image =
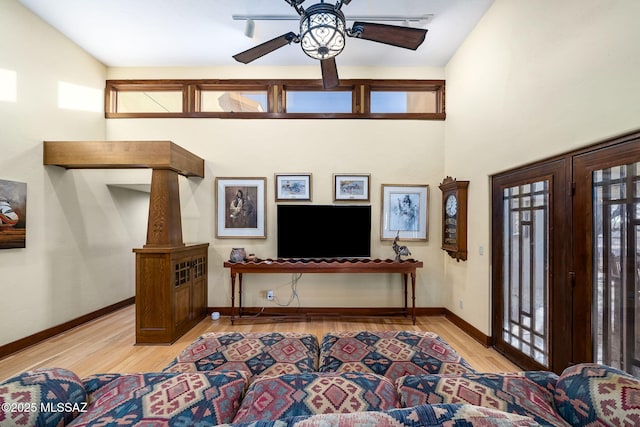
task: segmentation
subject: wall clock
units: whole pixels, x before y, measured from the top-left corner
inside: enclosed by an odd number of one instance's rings
[[[447,176],[439,186],[442,192],[442,249],[446,251],[450,256],[458,261],[467,259],[467,192],[469,181],[459,181]]]

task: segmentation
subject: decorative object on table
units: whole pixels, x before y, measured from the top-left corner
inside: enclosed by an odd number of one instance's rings
[[[369,201],[370,195],[369,197],[370,174],[333,174],[333,189],[334,201]]]
[[[251,261],[253,262],[257,260],[258,259],[256,255],[253,253],[251,253],[247,255],[246,259],[247,261]]]
[[[27,185],[28,184],[14,181],[0,180],[0,249],[21,248],[26,248],[26,207]]]
[[[246,252],[244,248],[232,248],[229,260],[232,262],[243,262],[246,258]]]
[[[304,174],[276,174],[275,179],[276,201],[311,201],[312,189],[312,176],[309,172]]]
[[[393,240],[397,235],[404,240],[417,241],[428,241],[428,185],[394,185],[382,184],[381,240]]]
[[[396,255],[395,260],[395,261],[399,262],[402,261],[401,256],[410,256],[411,254],[407,246],[402,245],[398,245],[399,237],[399,230],[393,242],[392,247]]]
[[[448,175],[439,186],[442,191],[442,249],[446,251],[450,256],[458,261],[467,259],[467,201],[469,181],[458,181]]]
[[[265,190],[266,184],[266,178],[218,178],[216,180],[216,238],[266,238],[266,194]]]

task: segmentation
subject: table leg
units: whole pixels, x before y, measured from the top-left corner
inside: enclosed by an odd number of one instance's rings
[[[411,273],[411,277],[412,297],[412,320],[414,326],[416,324],[415,305],[415,301],[416,297],[415,288],[416,275],[415,271]]]
[[[234,324],[235,314],[235,287],[236,273],[232,271],[230,275],[231,277],[231,316],[230,320],[232,325]]]
[[[401,273],[403,278],[404,290],[404,309],[405,317],[408,313],[408,274],[406,273]]]
[[[242,273],[238,273],[238,277],[239,281],[238,280],[239,290],[239,317],[242,317],[243,313],[242,295],[243,295],[242,287],[243,281],[243,275]]]

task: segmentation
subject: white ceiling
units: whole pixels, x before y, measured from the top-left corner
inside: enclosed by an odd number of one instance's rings
[[[246,66],[257,65],[279,66],[312,65],[314,61],[303,53],[299,45],[286,46],[247,65],[236,63],[231,56],[270,39],[291,31],[298,33],[298,21],[255,21],[255,35],[251,40],[244,35],[245,21],[232,19],[233,15],[296,15],[296,11],[283,0],[17,0],[87,51],[107,66],[219,66],[236,64]],[[351,27],[350,17],[434,15],[422,27],[429,30],[424,44],[416,52],[369,41],[348,38],[345,50],[336,58],[339,65],[388,66],[444,66],[492,3],[493,0],[352,0],[343,10]],[[321,0],[308,0],[301,5],[307,7]],[[398,22],[382,22],[393,25],[404,25]]]

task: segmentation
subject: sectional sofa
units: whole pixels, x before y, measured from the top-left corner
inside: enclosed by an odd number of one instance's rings
[[[315,335],[292,333],[244,333],[230,332],[205,334],[191,344],[161,372],[124,374],[96,374],[83,379],[66,369],[54,368],[25,372],[0,383],[0,426],[183,426],[309,427],[348,426],[611,426],[640,425],[640,380],[613,368],[594,364],[583,364],[570,367],[559,376],[551,372],[537,371],[510,373],[478,373],[442,339],[433,333],[409,331],[349,331],[326,334],[319,343]]]

